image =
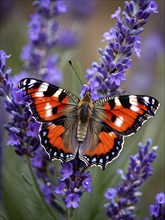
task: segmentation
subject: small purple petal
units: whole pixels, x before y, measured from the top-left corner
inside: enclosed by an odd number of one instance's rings
[[[161,193],[157,194],[155,198],[155,199],[158,204],[165,204],[165,195],[162,191]]]
[[[63,163],[61,164],[62,168],[60,171],[60,172],[62,175],[62,179],[60,180],[64,181],[64,180],[69,178],[73,173],[73,167],[72,163],[68,162],[67,163]]]
[[[160,209],[158,204],[153,204],[155,205],[150,205],[149,210],[151,215],[155,217],[158,217],[159,213],[159,209]]]
[[[68,194],[65,200],[66,204],[67,209],[68,208],[72,208],[70,207],[74,208],[78,208],[79,206],[80,198],[78,194],[74,193],[69,193],[71,194]]]
[[[115,198],[117,194],[117,190],[113,188],[109,188],[105,194],[106,195],[104,195],[106,199],[111,200]]]

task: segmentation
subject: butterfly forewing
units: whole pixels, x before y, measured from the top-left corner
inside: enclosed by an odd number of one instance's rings
[[[124,96],[115,97],[115,98],[104,99],[99,102],[94,103],[95,108],[97,117],[101,118],[104,123],[105,123],[115,131],[122,135],[127,136],[132,134],[135,133],[148,118],[154,116],[159,106],[159,102],[155,99],[151,97],[147,96],[143,96],[137,95],[139,96],[132,95],[128,96],[124,95]]]
[[[72,145],[72,140],[68,137],[72,137],[73,128],[75,127],[74,123],[77,119],[77,104],[79,100],[76,96],[68,91],[39,80],[33,79],[24,79],[20,81],[19,86],[21,89],[26,91],[31,101],[30,106],[31,111],[33,116],[37,121],[42,122],[39,133],[40,139],[42,144],[49,155],[51,159],[59,159],[65,161],[69,160],[74,158],[76,153]]]

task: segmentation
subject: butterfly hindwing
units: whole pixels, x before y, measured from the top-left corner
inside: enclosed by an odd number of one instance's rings
[[[90,147],[85,148],[85,151],[83,151],[83,155],[79,157],[82,160],[89,166],[91,166],[95,165],[99,166],[103,169],[105,169],[106,165],[116,158],[119,154],[121,152],[124,141],[124,137],[118,134],[113,131],[108,132],[103,130],[99,133],[98,138],[98,143],[96,146],[92,145],[89,145]],[[93,133],[92,132],[91,135],[91,139],[93,135]],[[84,147],[82,146],[81,146],[82,148]]]
[[[49,155],[52,160],[55,159],[59,159],[66,162],[66,161],[71,160],[75,158],[75,154],[73,151],[72,147],[69,143],[69,141],[66,143],[64,143],[62,136],[64,135],[65,131],[65,129],[63,125],[56,125],[53,123],[42,123],[39,133],[39,134],[41,141],[42,147],[43,145],[46,151]]]

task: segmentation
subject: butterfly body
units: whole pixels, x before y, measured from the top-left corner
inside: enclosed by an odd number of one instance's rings
[[[42,145],[52,160],[54,159],[58,159],[65,162],[73,159],[78,156],[80,160],[84,161],[87,166],[97,165],[104,169],[108,163],[115,159],[119,154],[121,152],[125,136],[131,135],[137,131],[148,118],[154,116],[159,106],[159,102],[155,99],[149,96],[133,95],[125,95],[117,97],[110,97],[93,102],[90,95],[90,92],[86,92],[82,99],[80,99],[69,91],[36,79],[22,79],[19,84],[19,87],[28,94],[31,101],[30,105],[30,109],[34,118],[41,123],[39,135]]]
[[[91,99],[90,94],[88,91],[79,102],[78,105],[78,118],[77,135],[77,139],[79,142],[83,142],[86,136],[88,127],[89,125],[90,118],[93,110],[93,103]]]

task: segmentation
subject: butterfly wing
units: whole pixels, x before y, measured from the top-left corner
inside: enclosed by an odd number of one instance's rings
[[[22,79],[19,84],[19,88],[27,92],[31,101],[30,106],[31,111],[33,116],[37,121],[41,123],[39,134],[41,141],[41,143],[44,147],[46,151],[50,156],[51,159],[59,159],[63,161],[67,161],[73,159],[76,154],[76,145],[72,145],[75,140],[74,136],[77,119],[77,104],[79,100],[76,96],[68,91],[61,88],[35,79],[29,78],[27,79]]]
[[[147,119],[154,116],[159,106],[159,102],[156,99],[149,96],[133,95],[124,95],[119,97],[111,98],[105,102],[103,101],[107,99],[100,100],[100,103],[99,102],[95,102],[94,104],[97,116],[101,119],[102,119],[104,123],[110,127],[115,131],[121,135],[126,136],[131,135],[137,131]],[[102,110],[100,112],[100,106]],[[101,104],[102,101],[103,104]]]
[[[119,97],[102,99],[93,103],[94,105],[93,113],[91,119],[86,141],[82,144],[80,152],[80,156],[83,161],[90,166],[95,165],[99,165],[103,170],[107,164],[117,157],[122,149],[122,146],[124,141],[124,137],[132,134],[136,132],[148,118],[154,116],[159,106],[159,102],[155,99],[151,97],[147,96],[138,96],[132,95],[128,96],[124,95]]]

